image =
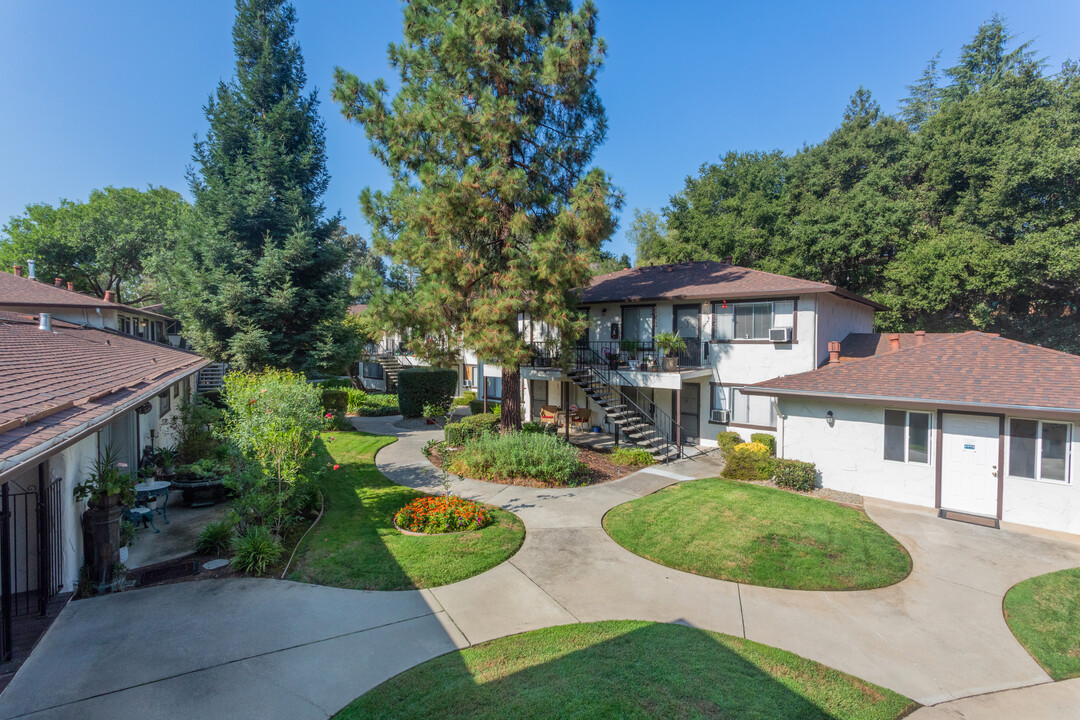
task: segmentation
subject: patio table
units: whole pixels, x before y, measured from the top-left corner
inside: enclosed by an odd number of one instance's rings
[[[139,483],[134,486],[137,502],[146,502],[150,500],[156,499],[159,495],[164,494],[164,501],[161,507],[156,509],[162,514],[165,524],[169,524],[167,517],[167,507],[169,496],[169,489],[173,483],[161,480],[155,480],[149,482]]]

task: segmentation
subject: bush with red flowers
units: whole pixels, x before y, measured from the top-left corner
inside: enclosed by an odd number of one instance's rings
[[[395,522],[400,529],[426,534],[435,534],[477,530],[491,523],[491,515],[481,504],[451,495],[449,496],[425,496],[413,500],[395,514]]]

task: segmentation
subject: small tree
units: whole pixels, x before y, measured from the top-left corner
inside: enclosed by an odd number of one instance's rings
[[[259,373],[230,373],[225,379],[223,396],[227,405],[224,433],[237,447],[249,464],[248,473],[243,479],[238,505],[241,517],[269,525],[274,534],[280,536],[283,528],[295,517],[304,499],[302,490],[318,469],[315,453],[315,445],[325,420],[322,410],[320,387],[307,383],[303,375],[281,370],[269,370]]]

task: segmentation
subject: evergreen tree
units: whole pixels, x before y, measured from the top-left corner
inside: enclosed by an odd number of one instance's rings
[[[326,220],[321,198],[329,182],[325,164],[324,132],[315,91],[304,94],[306,80],[300,48],[293,39],[296,11],[282,0],[237,0],[233,39],[236,57],[236,76],[229,84],[222,81],[204,109],[210,126],[205,138],[195,142],[195,168],[188,173],[195,206],[176,254],[162,270],[169,287],[167,301],[184,322],[184,332],[204,355],[245,369],[272,366],[300,369],[312,363],[316,347],[324,357],[347,308],[344,242],[336,216]]]
[[[957,65],[945,70],[945,74],[952,82],[943,89],[943,98],[949,101],[959,101],[971,93],[997,86],[1007,77],[1039,66],[1030,47],[1030,41],[1009,50],[1009,44],[1013,37],[1009,34],[1004,19],[995,13],[991,19],[981,25],[973,39],[962,47],[960,61]]]
[[[910,95],[900,101],[900,117],[912,130],[917,132],[920,126],[931,116],[936,112],[940,102],[939,73],[937,67],[940,60],[940,50],[928,63],[919,81],[906,87]]]
[[[366,83],[338,68],[334,96],[346,117],[364,125],[374,155],[390,169],[395,184],[389,193],[365,190],[360,201],[374,229],[374,247],[415,272],[410,294],[390,293],[372,301],[388,327],[411,327],[414,351],[427,354],[461,345],[475,349],[482,359],[502,365],[504,430],[520,427],[520,365],[530,354],[519,325],[522,316],[549,326],[569,345],[586,327],[576,311],[575,289],[588,283],[591,260],[614,228],[612,209],[619,201],[602,170],[588,168],[594,150],[606,138],[606,116],[594,85],[605,47],[596,33],[596,9],[588,0],[575,11],[570,0],[436,0],[404,6],[404,43],[390,45],[389,58],[400,75],[400,91],[388,103],[386,82]]]

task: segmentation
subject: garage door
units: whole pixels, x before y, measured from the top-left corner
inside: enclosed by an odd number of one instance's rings
[[[946,413],[943,417],[941,508],[991,517],[997,516],[998,497],[999,418],[992,416],[951,414]]]

